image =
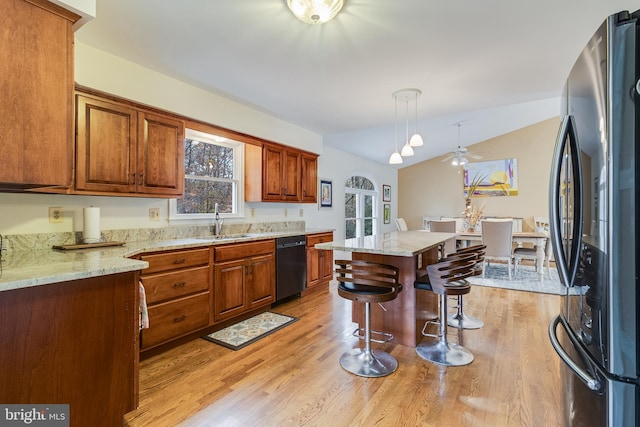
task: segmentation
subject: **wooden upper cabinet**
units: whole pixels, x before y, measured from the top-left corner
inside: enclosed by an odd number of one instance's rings
[[[302,185],[302,203],[317,203],[317,157],[311,155],[303,154],[301,155]]]
[[[127,106],[79,95],[77,95],[77,134],[76,155],[77,160],[75,189],[81,190],[131,193],[136,191],[135,171],[136,167],[136,141],[137,115],[135,110]]]
[[[0,183],[22,187],[59,186],[68,187],[71,182],[73,135],[72,131],[73,115],[73,36],[72,24],[81,17],[47,1],[0,0],[0,50],[4,59],[0,63],[0,75],[2,79],[2,94],[0,101],[0,156],[3,164],[0,170]]]
[[[138,117],[139,126],[138,145],[138,191],[149,194],[174,195],[179,196],[183,194],[184,186],[184,123],[180,120],[154,114],[139,112]]]
[[[274,144],[264,144],[263,147],[247,144],[245,148],[245,200],[249,202],[261,201],[266,202],[316,202],[316,196],[315,183],[317,179],[317,156],[300,151],[295,149]],[[309,190],[309,182],[313,182],[313,190]],[[310,195],[305,197],[305,193]]]
[[[184,185],[184,122],[175,118],[138,109],[133,105],[93,96],[78,94],[76,104],[77,135],[76,140],[76,176],[75,189],[82,193],[89,192],[118,194],[123,195],[133,194],[148,196],[182,196]]]

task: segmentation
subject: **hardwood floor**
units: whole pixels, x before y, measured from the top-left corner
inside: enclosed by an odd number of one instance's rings
[[[562,415],[559,368],[560,364],[548,340],[547,327],[553,316],[559,311],[560,296],[504,290],[477,286],[465,298],[467,312],[484,320],[486,326],[477,330],[448,329],[450,339],[461,343],[474,354],[475,360],[469,365],[461,367],[442,367],[421,359],[412,348],[388,343],[384,345],[374,344],[374,348],[383,348],[398,359],[399,369],[385,378],[371,379],[358,377],[344,371],[339,364],[340,354],[362,343],[350,335],[355,327],[351,322],[351,302],[338,297],[333,282],[330,288],[275,307],[272,311],[298,317],[299,321],[239,351],[233,351],[199,338],[140,363],[140,407],[125,417],[126,426],[414,426],[561,426]]]

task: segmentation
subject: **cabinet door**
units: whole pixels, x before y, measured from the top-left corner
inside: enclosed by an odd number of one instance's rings
[[[215,308],[214,317],[216,322],[222,320],[238,315],[245,311],[245,259],[230,261],[216,264],[214,268],[215,274],[214,286],[215,290]]]
[[[320,250],[320,259],[319,263],[321,267],[320,268],[320,282],[330,282],[333,278],[334,263],[333,262],[333,251],[327,250]]]
[[[73,40],[72,23],[80,17],[50,3],[34,4],[21,0],[0,0],[0,49],[3,59],[0,63],[0,75],[2,79],[2,93],[0,100],[0,156],[2,162],[0,169],[0,182],[31,186],[70,186],[71,180],[73,135],[72,131],[73,109]]]
[[[248,310],[269,304],[275,301],[275,256],[272,254],[253,257],[248,260],[247,300],[247,308]]]
[[[284,184],[282,195],[284,200],[288,201],[301,202],[301,182],[302,182],[300,154],[296,152],[285,150],[283,156],[285,167],[283,173],[282,181]]]
[[[320,280],[320,251],[313,248],[307,248],[307,288],[310,288],[318,284]]]
[[[284,188],[284,184],[282,180],[284,168],[283,153],[282,149],[266,145],[263,148],[263,200],[279,201],[283,200],[282,194]]]
[[[302,203],[317,203],[317,157],[304,154],[301,155],[302,177]]]
[[[136,192],[136,111],[128,106],[116,103],[104,101],[89,97],[77,95],[77,104],[76,189],[106,192]]]
[[[160,115],[138,112],[138,152],[137,175],[138,184],[137,191],[140,193],[182,196],[184,189],[184,123],[180,120]]]

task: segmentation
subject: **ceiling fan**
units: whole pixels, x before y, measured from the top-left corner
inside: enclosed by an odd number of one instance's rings
[[[454,166],[461,166],[469,162],[468,158],[475,159],[481,159],[482,157],[478,155],[472,153],[467,150],[467,148],[457,145],[459,146],[441,161],[444,162],[451,160],[451,164]],[[460,131],[461,123],[457,123],[458,129],[458,144],[460,144]]]

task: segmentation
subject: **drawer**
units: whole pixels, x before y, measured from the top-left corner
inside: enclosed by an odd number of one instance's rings
[[[182,336],[208,326],[210,315],[210,293],[207,292],[152,306],[148,308],[150,328],[142,330],[142,349],[146,349]]]
[[[190,267],[208,264],[209,260],[209,248],[192,249],[173,251],[168,251],[164,253],[146,254],[141,254],[140,259],[149,263],[149,268],[142,270],[142,274],[148,274],[163,271]]]
[[[308,248],[311,247],[312,249],[315,244],[330,242],[334,241],[333,240],[333,233],[324,233],[320,234],[308,235],[306,239]]]
[[[209,290],[211,269],[209,266],[199,267],[149,275],[146,274],[142,275],[142,281],[144,286],[148,304],[151,304],[195,293]]]
[[[275,240],[271,239],[271,240],[243,243],[238,243],[221,246],[215,246],[214,249],[215,257],[214,255],[215,262],[219,262],[250,257],[256,255],[266,254],[275,252]]]

